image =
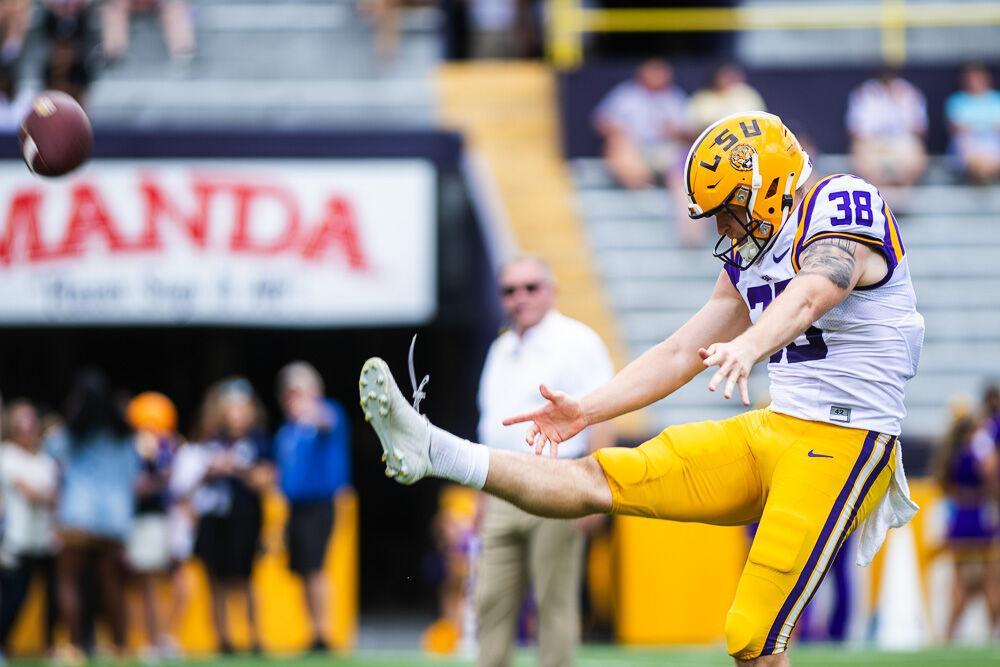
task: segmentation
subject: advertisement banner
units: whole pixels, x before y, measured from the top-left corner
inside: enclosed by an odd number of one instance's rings
[[[0,323],[139,324],[163,323],[273,326],[277,327],[412,324],[430,320],[436,308],[436,191],[434,167],[421,160],[244,159],[238,160],[106,160],[93,163],[77,175],[49,181],[30,175],[21,163],[0,163]]]

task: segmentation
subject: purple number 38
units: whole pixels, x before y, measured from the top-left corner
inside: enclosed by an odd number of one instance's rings
[[[833,226],[856,224],[860,226],[871,227],[874,221],[872,206],[871,193],[863,190],[856,190],[851,192],[845,191],[837,191],[829,193],[828,200],[837,204],[837,209],[841,215],[837,217],[832,217],[829,223]],[[853,209],[851,205],[853,201]]]

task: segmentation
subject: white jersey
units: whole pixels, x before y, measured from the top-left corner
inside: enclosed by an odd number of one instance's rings
[[[825,314],[794,342],[771,356],[768,364],[772,410],[811,421],[830,422],[849,427],[899,435],[904,414],[904,383],[916,373],[923,341],[924,321],[917,309],[905,253],[893,214],[875,186],[856,176],[841,174],[827,177],[814,185],[785,223],[768,253],[743,272],[727,265],[726,271],[746,303],[753,323],[797,273],[802,252],[813,240],[831,237],[858,241],[882,253],[888,264],[888,275],[876,285],[855,288],[846,299]]]

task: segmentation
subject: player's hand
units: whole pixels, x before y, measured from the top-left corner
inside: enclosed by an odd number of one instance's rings
[[[547,401],[544,405],[533,411],[505,419],[502,423],[506,426],[526,422],[533,422],[525,437],[527,445],[534,448],[536,455],[542,455],[546,445],[550,445],[550,456],[554,457],[558,456],[558,444],[574,436],[587,426],[581,401],[563,392],[550,390],[543,383],[540,387],[540,393]]]
[[[719,366],[719,370],[713,376],[709,383],[708,389],[713,392],[724,382],[723,397],[730,400],[734,389],[738,386],[742,402],[749,407],[748,378],[751,370],[756,360],[756,355],[745,345],[735,340],[728,343],[714,343],[707,348],[700,348],[698,352],[706,367]]]

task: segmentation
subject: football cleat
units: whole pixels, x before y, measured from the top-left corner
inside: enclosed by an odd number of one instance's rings
[[[383,449],[383,459],[386,465],[386,475],[403,484],[412,484],[426,476],[430,470],[430,426],[428,420],[409,404],[399,389],[386,363],[381,358],[369,358],[363,366],[359,383],[362,402],[376,401],[378,410],[365,410],[365,418],[374,428]],[[379,392],[365,390],[373,380]]]

